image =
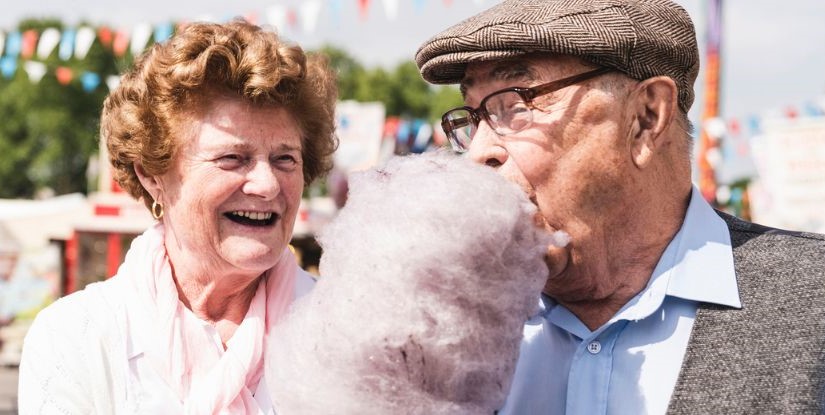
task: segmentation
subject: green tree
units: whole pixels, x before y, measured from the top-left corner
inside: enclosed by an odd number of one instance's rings
[[[48,71],[39,82],[32,82],[24,68],[24,60],[20,59],[17,63],[18,68],[13,77],[0,79],[0,113],[4,117],[0,127],[0,155],[0,198],[22,198],[31,197],[40,189],[51,189],[57,194],[88,191],[86,175],[90,155],[97,151],[97,130],[102,102],[106,92],[105,86],[101,85],[93,91],[85,91],[79,80],[81,74],[88,71],[97,73],[102,78],[117,71],[117,59],[96,42],[83,60],[71,59],[65,61],[59,60],[57,47],[46,60],[32,59],[46,65]],[[25,20],[19,24],[19,31],[33,29],[41,33],[45,28],[53,27],[62,31],[63,26],[58,20]],[[64,86],[55,76],[58,67],[71,71],[74,79]]]

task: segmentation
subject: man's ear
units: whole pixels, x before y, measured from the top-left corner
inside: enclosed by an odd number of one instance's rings
[[[158,178],[155,176],[148,175],[145,171],[143,167],[139,162],[134,162],[134,168],[135,172],[142,186],[152,195],[153,199],[157,200],[161,196],[162,192],[162,187]]]
[[[643,168],[649,164],[658,149],[664,145],[668,135],[663,134],[673,122],[678,111],[677,87],[671,77],[659,76],[640,81],[633,96],[635,100],[631,104],[635,118],[632,147],[632,158],[637,167]]]

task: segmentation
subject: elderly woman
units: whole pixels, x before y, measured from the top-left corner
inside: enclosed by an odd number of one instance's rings
[[[323,60],[306,56],[299,47],[281,42],[275,34],[238,20],[227,24],[195,24],[143,55],[105,102],[100,135],[106,141],[118,183],[134,197],[142,199],[159,223],[136,238],[116,276],[59,300],[39,314],[26,339],[20,371],[19,406],[21,413],[215,413],[250,414],[273,412],[263,373],[267,334],[293,300],[311,288],[313,279],[299,268],[288,247],[303,188],[318,176],[328,172],[335,147],[333,116],[336,93],[333,77]]]

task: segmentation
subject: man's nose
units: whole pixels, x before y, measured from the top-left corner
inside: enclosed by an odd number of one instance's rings
[[[502,145],[501,138],[489,125],[486,121],[481,121],[478,126],[469,148],[468,155],[473,161],[496,168],[504,164],[507,159],[508,155],[505,149]]]

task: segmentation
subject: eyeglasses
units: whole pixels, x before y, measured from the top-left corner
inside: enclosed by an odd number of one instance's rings
[[[532,111],[535,108],[531,102],[536,98],[612,71],[613,69],[605,67],[529,88],[511,87],[496,91],[486,96],[475,109],[467,106],[452,109],[443,114],[441,125],[449,140],[454,151],[459,152],[467,151],[478,126],[482,119],[486,121],[497,134],[501,136],[516,133],[529,127],[532,123],[533,118]]]

